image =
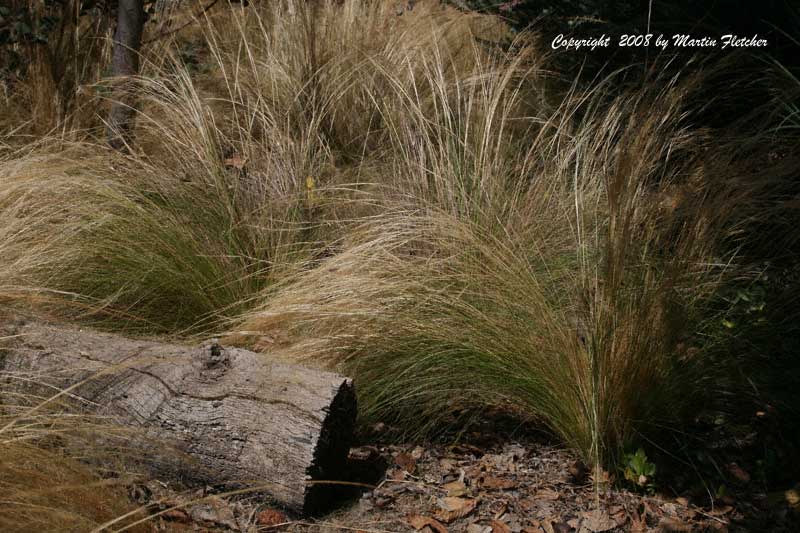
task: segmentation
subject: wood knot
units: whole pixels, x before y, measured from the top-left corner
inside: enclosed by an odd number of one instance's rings
[[[230,360],[228,353],[220,344],[218,339],[212,339],[209,349],[208,358],[205,365],[207,369],[215,369],[224,366],[229,366]]]

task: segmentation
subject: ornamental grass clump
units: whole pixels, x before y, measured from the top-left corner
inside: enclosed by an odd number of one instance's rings
[[[470,24],[483,17],[462,15],[429,3],[401,21],[381,2],[312,5],[289,1],[248,9],[224,19],[212,16],[204,26],[206,74],[195,72],[180,59],[179,43],[161,57],[145,57],[142,76],[135,80],[138,102],[132,143],[121,154],[105,148],[104,141],[77,143],[55,135],[34,144],[4,151],[0,171],[0,210],[15,209],[14,222],[25,230],[15,233],[11,242],[21,257],[40,248],[48,250],[36,268],[27,272],[25,284],[36,291],[17,291],[17,297],[70,318],[91,318],[112,328],[131,331],[187,334],[212,331],[224,319],[244,312],[274,282],[317,257],[338,234],[334,222],[354,215],[349,196],[372,181],[369,168],[384,167],[390,145],[384,115],[399,107],[386,72],[406,71],[404,91],[413,93],[416,73],[429,51],[443,49],[453,51],[446,78],[450,84],[461,74],[455,65],[475,62],[474,49],[465,55],[457,50],[463,42],[475,43]]]
[[[150,513],[130,500],[126,489],[134,480],[134,476],[119,463],[119,456],[131,452],[125,449],[125,432],[110,420],[85,414],[76,403],[71,401],[67,392],[55,391],[36,373],[1,371],[0,379],[3,388],[0,400],[0,487],[3,497],[0,507],[0,528],[4,531],[90,531],[121,515],[127,515],[119,525],[127,525]],[[0,335],[0,350],[11,340]],[[146,531],[143,526],[132,526],[131,531]]]
[[[0,266],[0,304],[28,303],[59,318],[89,319],[115,330],[183,335],[206,334],[230,326],[236,340],[290,359],[335,367],[357,378],[364,420],[381,420],[429,434],[462,422],[462,414],[500,407],[553,432],[591,463],[607,465],[631,446],[682,426],[697,405],[728,385],[732,364],[718,353],[719,291],[731,277],[742,283],[752,274],[739,250],[756,250],[753,228],[792,225],[791,203],[782,200],[793,195],[782,129],[754,123],[716,131],[698,125],[716,85],[701,76],[653,77],[634,87],[626,73],[566,84],[554,78],[533,36],[522,32],[508,47],[491,38],[498,23],[422,2],[399,18],[385,2],[284,2],[247,7],[225,19],[209,12],[197,67],[181,63],[179,44],[162,58],[149,58],[136,84],[139,100],[132,145],[122,154],[99,142],[73,142],[54,136],[22,148],[9,144],[0,151],[0,235],[5,264]],[[718,78],[730,81],[730,66]]]
[[[35,304],[52,305],[61,316],[97,318],[124,330],[197,333],[235,310],[235,306],[268,285],[272,276],[305,256],[303,250],[310,249],[317,233],[315,214],[324,210],[324,184],[319,184],[316,203],[310,204],[306,182],[309,175],[319,176],[320,160],[277,128],[269,127],[269,148],[252,136],[225,137],[184,71],[178,67],[158,78],[139,80],[144,108],[138,117],[137,136],[149,150],[121,154],[95,143],[66,143],[56,139],[9,154],[0,168],[0,208],[22,229],[9,235],[9,247],[20,253],[11,262],[42,249],[41,262],[27,270],[26,286],[36,287]]]
[[[476,39],[481,36],[497,39],[508,34],[502,23],[493,17],[462,13],[433,1],[419,2],[398,16],[397,7],[389,2],[349,0],[338,2],[312,2],[283,0],[227,14],[221,19],[212,18],[203,31],[215,69],[225,74],[200,77],[205,87],[249,109],[262,110],[291,130],[305,132],[324,141],[335,153],[340,162],[351,162],[383,148],[385,121],[377,103],[389,108],[396,95],[383,72],[410,74],[404,89],[410,92],[426,89],[413,83],[427,59],[446,50],[451,63],[447,69],[450,82],[457,77],[459,67],[473,64]]]
[[[539,116],[520,114],[529,69],[521,72],[513,65],[498,65],[449,85],[432,68],[421,83],[437,88],[427,106],[405,93],[406,117],[391,124],[395,158],[370,201],[382,205],[380,214],[351,224],[338,254],[285,282],[235,329],[240,338],[289,336],[270,351],[280,357],[329,364],[355,376],[365,420],[384,420],[413,432],[439,432],[459,411],[504,407],[532,423],[543,424],[592,464],[607,465],[635,442],[679,428],[706,395],[713,394],[722,368],[709,356],[714,344],[702,335],[714,317],[708,303],[727,276],[733,275],[736,241],[768,173],[740,167],[735,141],[715,142],[705,131],[691,127],[691,80],[665,80],[661,89],[637,89],[617,97],[607,97],[613,76],[586,94],[573,89],[554,111],[540,106]]]

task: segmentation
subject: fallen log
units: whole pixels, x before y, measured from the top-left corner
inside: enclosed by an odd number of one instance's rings
[[[263,490],[288,509],[308,514],[324,508],[334,485],[314,482],[341,479],[351,441],[356,413],[355,395],[351,380],[337,374],[269,361],[268,357],[241,349],[224,347],[215,342],[195,347],[132,339],[65,326],[29,322],[18,325],[14,337],[0,352],[0,393],[45,385],[61,388],[76,387],[68,393],[98,415],[108,415],[123,425],[134,427],[135,448],[148,453],[147,463],[159,476],[233,487],[265,486]],[[167,448],[181,453],[166,453]]]

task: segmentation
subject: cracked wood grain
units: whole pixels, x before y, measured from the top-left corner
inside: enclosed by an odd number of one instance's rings
[[[67,326],[31,322],[20,325],[0,360],[0,393],[8,394],[38,387],[45,395],[87,380],[72,393],[84,408],[104,416],[111,416],[122,425],[138,428],[132,433],[135,447],[148,455],[146,463],[157,475],[231,487],[268,486],[265,492],[289,509],[310,514],[326,505],[330,485],[311,481],[340,479],[352,437],[356,408],[352,380],[336,374],[272,361],[267,356],[236,348],[221,347],[215,344],[188,346],[131,339]]]

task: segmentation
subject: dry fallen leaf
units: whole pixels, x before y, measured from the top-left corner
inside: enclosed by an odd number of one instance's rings
[[[466,516],[474,510],[477,504],[477,500],[455,497],[447,497],[438,501],[441,509],[436,512],[436,517],[446,523],[449,523],[455,520]]]
[[[797,511],[800,511],[800,484],[794,485],[796,486],[785,491],[776,491],[767,494],[767,503],[773,506],[782,505],[787,505],[791,508]]]
[[[617,527],[617,522],[613,519],[605,512],[598,510],[583,513],[583,518],[582,527],[587,529],[595,533],[599,533],[611,530]]]
[[[571,477],[571,481],[576,484],[582,484],[586,482],[588,476],[589,470],[583,462],[579,460],[576,460],[569,466],[568,471]]]
[[[544,533],[544,529],[541,527],[541,523],[536,519],[532,519],[530,526],[525,527],[522,529],[522,533]]]
[[[273,526],[287,522],[288,520],[285,514],[278,510],[274,509],[267,509],[258,513],[256,519],[256,523],[261,526]]]
[[[593,470],[591,475],[591,479],[594,484],[601,485],[606,485],[610,484],[613,480],[611,475],[609,472],[598,466],[596,466]]]
[[[558,500],[560,496],[558,492],[551,489],[539,489],[534,496],[535,499],[540,499],[544,500],[553,501]]]
[[[494,513],[494,518],[495,520],[499,519],[507,512],[508,508],[508,503],[500,501],[490,502],[489,509],[490,512]]]
[[[448,533],[448,528],[434,518],[416,514],[407,515],[406,521],[416,530],[420,530],[426,527],[426,526],[438,533]]]
[[[661,510],[667,515],[673,516],[677,515],[677,506],[675,503],[667,502],[660,506]]]
[[[194,521],[201,522],[208,522],[221,525],[235,530],[238,526],[231,506],[228,501],[216,496],[211,496],[202,501],[187,508],[187,511]]]
[[[422,515],[416,514],[410,514],[406,516],[406,520],[410,526],[416,530],[420,530],[428,524],[428,518]]]
[[[800,485],[797,485],[793,488],[783,492],[784,500],[788,505],[796,511],[800,511]]]
[[[395,499],[395,495],[389,494],[383,494],[381,495],[377,495],[373,496],[372,500],[375,507],[379,509],[385,508],[394,503]]]
[[[496,520],[491,520],[490,524],[492,529],[492,533],[511,533],[510,527],[503,522]]]
[[[640,515],[638,511],[634,509],[631,518],[631,525],[630,529],[631,533],[640,533],[646,531],[647,529],[646,519]]]
[[[366,461],[373,460],[379,457],[380,453],[375,446],[363,446],[361,447],[351,448],[348,455],[348,459],[359,461]]]
[[[463,507],[475,502],[471,500],[465,498],[455,497],[446,497],[439,500],[439,505],[443,510],[452,511],[463,508]]]
[[[611,515],[612,518],[618,526],[623,526],[628,520],[628,513],[623,509],[619,509],[621,510],[614,511]]]
[[[413,474],[416,467],[416,460],[410,453],[401,452],[396,455],[395,459],[395,463],[403,469],[409,473]]]
[[[728,524],[724,522],[720,521],[710,521],[708,524],[708,529],[716,531],[720,533],[729,533]]]
[[[467,494],[467,488],[465,484],[461,481],[454,481],[442,485],[442,488],[448,492],[448,496],[454,497],[463,496]]]
[[[727,467],[728,472],[739,482],[743,484],[746,484],[750,482],[751,478],[750,474],[742,468],[736,463],[732,461]]]
[[[481,487],[488,490],[501,490],[516,488],[519,484],[515,481],[510,479],[506,479],[489,476],[485,476],[480,483]]]
[[[411,456],[416,460],[418,460],[423,457],[424,452],[424,448],[420,446],[416,446],[411,452]]]
[[[573,533],[573,530],[569,524],[564,522],[553,522],[553,529],[555,533]]]
[[[448,458],[444,458],[439,461],[440,468],[444,471],[448,472],[456,467],[456,460]]]
[[[186,523],[190,521],[189,515],[182,509],[169,509],[160,515],[166,520]]]
[[[722,516],[726,514],[727,514],[733,510],[733,507],[729,505],[725,505],[723,506],[714,508],[714,509],[709,512],[710,515],[715,516]]]
[[[693,531],[693,526],[676,518],[665,517],[660,520],[658,525],[660,531],[667,532],[681,533],[685,532],[689,532]]]

